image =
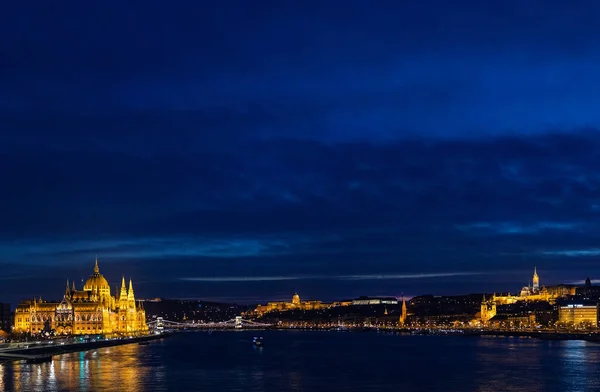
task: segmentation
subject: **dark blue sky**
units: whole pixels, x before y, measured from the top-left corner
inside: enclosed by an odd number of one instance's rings
[[[0,296],[7,302],[34,295],[59,298],[66,278],[79,280],[91,272],[96,252],[107,279],[117,285],[122,273],[133,277],[137,295],[193,297],[253,301],[288,298],[295,288],[303,297],[329,299],[361,295],[450,294],[477,291],[516,291],[529,280],[536,264],[544,285],[600,277],[600,70],[599,2],[593,1],[441,1],[218,1],[196,2],[46,2],[6,5],[0,16]]]

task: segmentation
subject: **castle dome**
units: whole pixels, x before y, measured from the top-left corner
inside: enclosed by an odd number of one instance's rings
[[[296,293],[295,293],[292,298],[292,304],[297,305],[299,305],[301,303],[299,295]]]
[[[83,291],[100,290],[109,290],[110,288],[109,283],[103,275],[99,273],[98,261],[96,258],[96,263],[94,268],[94,272],[87,280],[84,285]]]

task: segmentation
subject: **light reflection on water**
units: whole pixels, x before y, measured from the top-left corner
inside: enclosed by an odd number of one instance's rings
[[[28,364],[24,362],[3,363],[0,367],[0,390],[7,391],[75,391],[118,390],[136,391],[145,389],[141,382],[147,379],[148,368],[140,365],[139,357],[141,346],[132,344],[113,349],[104,349],[54,356],[52,362],[37,364]]]
[[[365,333],[285,332],[270,331],[263,333],[266,343],[264,348],[256,348],[251,345],[252,333],[242,332],[197,333],[183,334],[146,346],[129,345],[55,356],[52,362],[40,364],[17,362],[0,364],[0,391],[167,391],[171,390],[232,391],[384,391],[391,390],[414,391],[475,391],[479,392],[518,391],[600,391],[600,372],[594,371],[600,363],[600,345],[576,341],[543,341],[534,339],[437,337],[433,336],[396,336]]]

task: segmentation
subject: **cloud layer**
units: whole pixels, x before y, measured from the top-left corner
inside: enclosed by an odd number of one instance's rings
[[[311,1],[297,8],[277,2],[259,7],[243,2],[165,7],[157,1],[111,7],[76,3],[26,9],[15,2],[0,25],[3,46],[0,79],[0,261],[11,273],[7,286],[15,298],[43,286],[41,294],[62,292],[63,279],[86,276],[97,252],[108,276],[133,275],[141,288],[135,292],[145,296],[284,297],[294,289],[327,299],[363,294],[452,293],[482,290],[515,291],[528,280],[534,264],[548,284],[600,273],[595,262],[598,250],[600,120],[597,64],[600,33],[592,17],[596,2],[553,3],[507,1],[492,6],[469,0],[451,6],[432,0],[416,4],[347,2],[344,9]]]
[[[48,150],[33,155],[31,150],[13,151],[3,156],[4,163],[14,165],[28,152],[27,164],[3,175],[10,192],[3,196],[2,215],[13,224],[2,227],[2,262],[48,266],[58,263],[88,274],[83,263],[99,253],[106,268],[139,275],[137,280],[151,282],[143,292],[170,292],[170,284],[185,275],[188,288],[192,284],[238,283],[238,291],[252,290],[253,282],[275,283],[290,290],[298,284],[284,281],[299,280],[308,291],[317,286],[321,295],[336,295],[316,281],[330,277],[330,288],[350,291],[343,281],[355,281],[352,292],[371,291],[377,278],[387,281],[378,286],[391,294],[426,289],[403,278],[416,275],[433,282],[428,290],[441,292],[483,290],[497,279],[506,279],[514,290],[526,283],[534,264],[554,283],[598,273],[595,261],[597,253],[599,177],[595,173],[600,140],[595,132],[456,141],[406,140],[388,144],[296,142],[285,140],[254,141],[237,150],[229,143],[214,152],[208,165],[176,155],[163,159],[112,155],[108,165],[97,153],[75,153],[71,156]],[[491,272],[483,276],[468,276],[468,272]]]

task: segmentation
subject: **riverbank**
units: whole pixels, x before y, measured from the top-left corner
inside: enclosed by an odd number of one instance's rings
[[[127,338],[103,339],[92,341],[64,343],[65,342],[58,342],[51,344],[19,343],[0,349],[0,361],[26,360],[32,362],[40,362],[50,360],[52,356],[107,347],[111,347],[128,344],[144,344],[154,340],[163,339],[172,335],[168,333],[163,333]]]

